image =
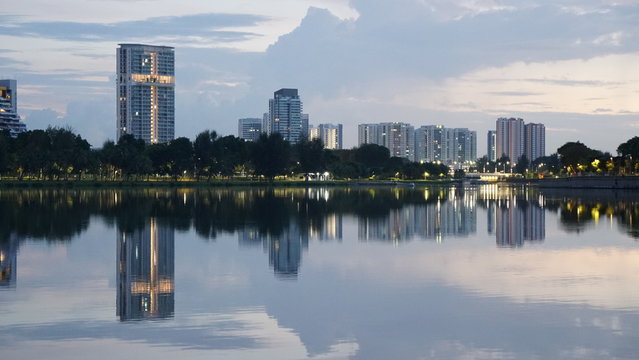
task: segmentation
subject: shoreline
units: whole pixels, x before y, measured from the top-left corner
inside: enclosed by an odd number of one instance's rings
[[[277,180],[272,182],[255,180],[217,180],[207,181],[185,180],[153,180],[149,181],[141,180],[0,180],[0,189],[5,188],[115,188],[130,187],[151,188],[155,187],[186,188],[229,187],[349,187],[396,186],[435,186],[460,184],[460,180],[378,180],[374,181],[360,180],[305,181],[287,181]]]

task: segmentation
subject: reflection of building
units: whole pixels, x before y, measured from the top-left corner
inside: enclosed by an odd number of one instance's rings
[[[296,223],[290,223],[280,235],[266,234],[267,235],[260,234],[258,230],[253,228],[244,228],[238,231],[238,239],[240,246],[257,246],[262,245],[269,255],[269,262],[273,269],[276,276],[286,279],[295,279],[299,271],[302,257],[302,251],[308,247],[310,229],[306,228],[302,229]]]
[[[424,239],[434,239],[439,241],[448,236],[454,237],[465,236],[476,232],[476,213],[474,204],[459,197],[434,204],[419,206],[410,205],[399,209],[393,209],[388,216],[380,218],[359,218],[358,236],[360,240],[376,240],[397,242],[410,240],[416,237]]]
[[[324,240],[342,240],[343,225],[342,214],[329,214],[323,218],[323,220],[318,228],[311,227],[309,230],[309,234],[311,238],[315,239]]]
[[[18,241],[16,236],[10,235],[6,241],[0,243],[0,287],[11,287],[15,286],[16,282],[17,260]]]
[[[117,313],[122,321],[134,319],[159,318],[172,317],[174,310],[174,231],[166,226],[158,225],[155,219],[151,218],[145,227],[131,232],[120,232],[118,236],[117,254],[118,258],[117,269],[118,274],[117,303]]]
[[[501,247],[515,247],[522,246],[525,241],[542,241],[545,237],[545,210],[540,204],[533,201],[529,201],[514,198],[498,203],[495,210],[495,233],[497,245]],[[491,206],[489,206],[489,213],[491,210]]]
[[[147,143],[164,143],[174,139],[175,105],[174,51],[172,47],[135,44],[121,44],[117,51],[117,138],[125,134],[130,134],[139,139],[143,139]]]
[[[269,252],[269,262],[277,276],[283,278],[296,278],[301,262],[302,250],[308,247],[308,234],[292,222],[289,227],[279,236],[269,236],[268,240]]]

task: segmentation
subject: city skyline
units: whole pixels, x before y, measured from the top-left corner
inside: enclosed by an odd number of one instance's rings
[[[548,154],[566,142],[580,140],[593,148],[613,152],[636,128],[638,71],[633,65],[639,57],[637,30],[638,5],[631,1],[536,2],[523,4],[511,1],[383,1],[372,3],[360,1],[276,0],[277,6],[254,2],[252,7],[218,1],[159,2],[152,8],[133,2],[127,15],[118,10],[120,2],[106,1],[92,7],[82,0],[75,0],[52,7],[42,0],[35,0],[27,4],[12,2],[2,9],[0,78],[17,79],[21,86],[21,113],[29,129],[68,125],[85,135],[96,148],[113,137],[115,82],[113,47],[122,42],[163,44],[176,47],[177,60],[176,73],[181,82],[176,90],[176,136],[192,136],[205,129],[214,129],[221,134],[234,134],[236,119],[263,112],[263,101],[274,89],[293,86],[304,92],[305,110],[320,122],[343,123],[346,148],[354,146],[358,123],[400,121],[412,124],[440,123],[447,127],[470,128],[484,135],[497,117],[518,117],[546,125]],[[478,147],[486,149],[485,136],[478,137]]]

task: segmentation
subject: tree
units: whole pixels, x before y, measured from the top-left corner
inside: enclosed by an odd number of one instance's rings
[[[198,134],[193,144],[194,150],[194,161],[196,176],[206,175],[210,178],[213,172],[215,166],[214,162],[215,160],[214,143],[217,138],[217,132],[207,130]]]
[[[559,155],[556,153],[550,154],[552,155],[537,158],[532,162],[532,166],[533,170],[542,173],[544,172],[557,173],[561,170],[561,163],[559,159]]]
[[[171,141],[167,147],[169,163],[169,173],[177,179],[177,177],[191,171],[193,167],[193,146],[190,140],[184,136]]]
[[[159,143],[157,144],[151,144],[146,147],[144,152],[151,162],[151,171],[153,174],[164,175],[169,175],[171,166],[170,161],[170,151],[167,143]]]
[[[503,154],[499,159],[498,157],[496,167],[498,172],[499,171],[506,172],[510,171],[510,166],[513,164],[510,164],[510,159],[507,155]]]
[[[230,176],[234,174],[236,169],[248,162],[248,154],[247,145],[244,140],[232,135],[231,135],[216,139],[214,146],[215,151],[214,156],[217,160],[218,168],[221,175]]]
[[[556,150],[559,155],[562,165],[567,168],[571,172],[580,172],[586,169],[592,160],[602,155],[603,154],[599,151],[591,149],[582,143],[577,141],[578,142],[568,142]]]
[[[528,170],[530,164],[529,160],[526,155],[523,155],[519,157],[515,166],[514,171],[519,174],[525,175],[527,170]]]
[[[15,143],[15,153],[18,178],[22,180],[24,173],[35,175],[40,179],[45,173],[50,164],[50,152],[51,146],[49,137],[44,130],[34,130],[21,133],[17,136]]]
[[[285,173],[287,169],[290,157],[290,144],[278,133],[273,133],[270,135],[262,134],[252,146],[251,151],[251,158],[254,167],[257,174],[262,175],[272,180],[276,175],[280,175]]]
[[[354,158],[356,162],[362,164],[366,170],[366,176],[368,176],[372,173],[377,169],[381,169],[386,163],[390,158],[390,152],[388,148],[379,145],[373,144],[364,144],[354,150]]]
[[[304,138],[294,146],[295,153],[299,162],[301,172],[308,174],[309,173],[316,173],[325,169],[324,154],[324,145],[320,139],[314,139],[309,141]]]
[[[476,161],[476,167],[478,172],[494,172],[496,163],[494,161],[490,161],[487,156],[483,156]]]
[[[11,160],[13,148],[13,141],[8,130],[0,131],[0,175],[8,171],[11,165]]]
[[[145,142],[141,139],[137,139],[132,135],[126,134],[121,136],[115,147],[116,151],[115,152],[113,161],[114,165],[122,171],[123,175],[127,178],[132,175],[144,174],[149,172],[151,169],[151,162],[147,155],[144,153],[145,147]]]
[[[627,157],[631,156],[634,158],[639,158],[639,137],[636,136],[619,145],[617,149],[617,153],[621,156]]]

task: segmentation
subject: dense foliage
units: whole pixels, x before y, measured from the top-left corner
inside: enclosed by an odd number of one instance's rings
[[[232,135],[220,137],[215,131],[204,131],[197,135],[194,142],[182,136],[168,143],[148,145],[130,135],[124,135],[116,142],[106,141],[100,149],[92,149],[87,141],[70,129],[58,128],[24,132],[14,139],[7,133],[0,133],[0,175],[6,177],[59,180],[80,179],[84,176],[102,180],[141,180],[163,178],[174,179],[193,178],[199,180],[218,178],[234,178],[243,177],[272,179],[282,176],[298,180],[309,179],[328,172],[334,179],[357,179],[361,178],[384,179],[394,178],[410,179],[440,178],[449,175],[449,170],[445,165],[415,163],[399,158],[390,158],[388,148],[376,145],[365,145],[351,150],[326,150],[320,140],[304,141],[292,146],[278,134],[262,135],[256,142],[247,142]]]

